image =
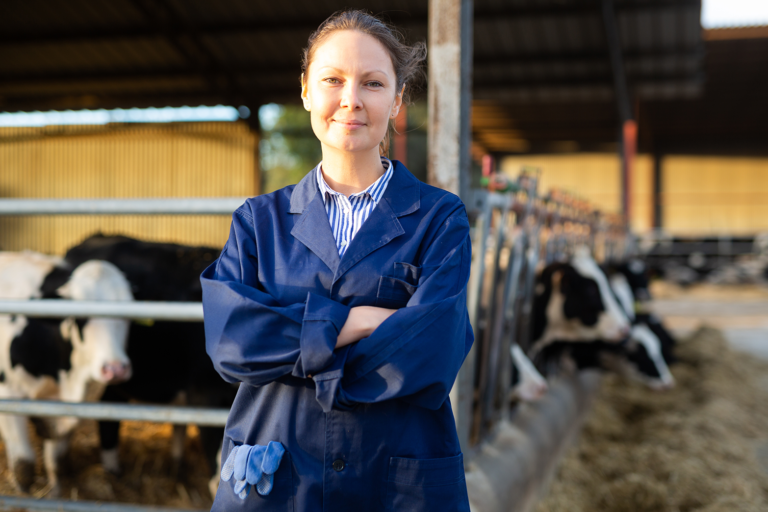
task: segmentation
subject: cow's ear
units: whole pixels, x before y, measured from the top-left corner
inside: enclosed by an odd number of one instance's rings
[[[70,283],[68,282],[58,288],[57,288],[56,292],[60,297],[65,298],[71,298],[72,294],[71,295]]]

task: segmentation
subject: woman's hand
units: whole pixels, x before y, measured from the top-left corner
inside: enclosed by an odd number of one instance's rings
[[[370,306],[359,306],[351,308],[347,319],[338,336],[337,341],[336,348],[340,348],[360,340],[371,335],[375,329],[397,310]]]

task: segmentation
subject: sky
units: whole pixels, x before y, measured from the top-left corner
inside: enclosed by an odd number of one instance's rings
[[[703,0],[702,7],[701,21],[704,28],[713,28],[733,26],[768,25],[768,0]]]

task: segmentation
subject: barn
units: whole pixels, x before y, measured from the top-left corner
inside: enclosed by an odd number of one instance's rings
[[[731,348],[761,352],[768,314],[768,199],[768,96],[768,30],[765,26],[702,28],[702,0],[361,0],[351,7],[368,10],[401,29],[406,42],[427,42],[426,81],[396,119],[390,157],[404,163],[418,179],[459,195],[471,219],[472,263],[466,306],[475,339],[450,393],[473,511],[621,510],[629,502],[638,510],[705,510],[718,500],[691,483],[683,493],[669,484],[678,474],[692,482],[701,476],[693,466],[721,462],[703,449],[717,437],[700,426],[716,417],[712,430],[733,428],[721,453],[728,481],[747,481],[740,490],[720,489],[736,510],[766,483],[751,452],[765,449],[760,392],[734,399],[737,387],[753,388],[763,367]],[[233,210],[246,199],[295,183],[320,161],[320,149],[300,100],[300,57],[310,32],[332,13],[351,6],[334,0],[308,2],[133,0],[8,0],[0,24],[0,254],[46,254],[26,296],[1,296],[0,323],[15,327],[20,320],[84,332],[88,321],[105,317],[131,320],[131,331],[123,341],[135,382],[110,382],[102,404],[64,398],[51,381],[20,397],[0,368],[0,412],[34,418],[27,456],[39,461],[23,490],[8,447],[8,484],[0,484],[0,506],[36,510],[97,510],[101,501],[115,502],[116,511],[210,509],[209,483],[219,481],[209,442],[221,430],[232,397],[203,370],[159,383],[151,355],[196,346],[204,358],[190,357],[189,367],[206,363],[198,275],[227,242]],[[116,267],[129,282],[133,301],[99,301],[58,293],[79,268],[94,259]],[[50,450],[39,425],[68,414],[81,419],[69,437],[74,470],[55,485],[40,451]],[[699,443],[675,459],[663,425],[675,422]],[[0,270],[0,293],[10,288],[18,272]],[[752,408],[758,413],[736,427],[727,422]],[[154,401],[141,393],[162,389],[169,396]],[[0,432],[23,432],[25,423],[15,422]],[[682,361],[673,365],[672,345]]]

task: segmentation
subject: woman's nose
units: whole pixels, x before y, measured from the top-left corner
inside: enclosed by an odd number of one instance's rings
[[[345,84],[342,94],[341,103],[341,108],[347,108],[351,110],[356,110],[362,108],[362,104],[358,90],[356,86],[351,84]]]

